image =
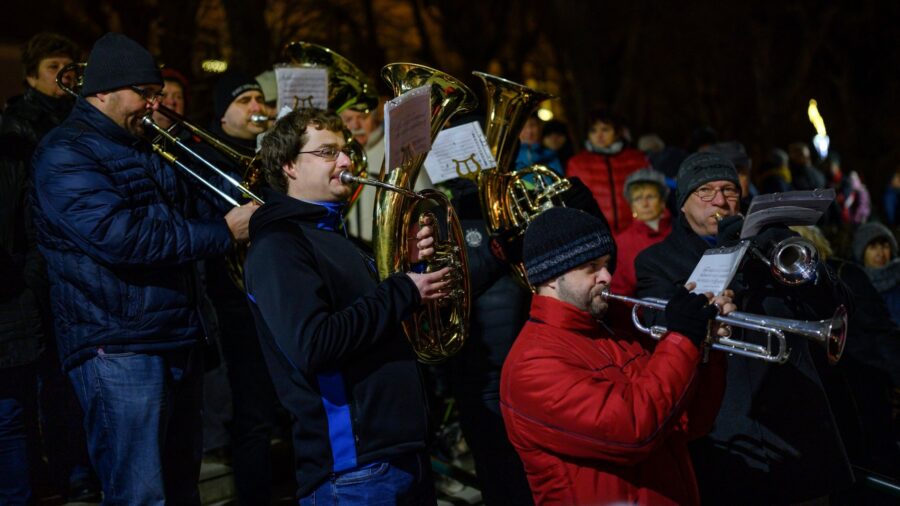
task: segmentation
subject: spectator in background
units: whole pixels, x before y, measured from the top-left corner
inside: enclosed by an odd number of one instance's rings
[[[610,285],[613,293],[624,295],[633,295],[636,282],[634,260],[641,251],[665,238],[672,229],[671,216],[666,207],[666,201],[669,191],[662,173],[650,168],[645,168],[632,173],[625,181],[623,195],[631,205],[633,221],[627,228],[615,236],[618,254],[618,269]]]
[[[759,180],[759,189],[761,194],[775,193],[779,193],[793,190],[792,181],[792,175],[788,165],[789,159],[787,154],[782,150],[774,147],[769,153],[762,165]]]
[[[890,180],[884,192],[883,201],[885,211],[886,223],[889,227],[896,228],[900,222],[900,165],[894,171]]]
[[[660,136],[656,134],[647,134],[639,137],[637,144],[637,148],[647,156],[650,157],[655,154],[661,153],[665,149],[666,145]]]
[[[867,221],[871,212],[871,199],[867,188],[856,171],[846,172],[842,170],[841,161],[838,154],[832,152],[825,161],[825,173],[828,180],[828,186],[835,189],[836,195],[836,212],[842,225],[858,225]]]
[[[555,152],[559,161],[561,166],[564,168],[568,160],[574,154],[574,150],[569,133],[567,125],[559,120],[550,120],[544,124],[542,142],[543,146]]]
[[[891,389],[900,386],[900,328],[893,321],[883,300],[862,268],[852,262],[834,257],[829,242],[817,227],[790,227],[816,246],[821,262],[827,262],[847,288],[854,303],[849,308],[846,345],[840,362],[834,366],[816,363],[850,459],[855,465],[889,476],[900,475],[900,450],[892,434]],[[857,474],[857,484],[847,504],[875,504],[880,502],[878,497],[869,497]]]
[[[22,50],[22,61],[26,88],[23,94],[9,100],[0,129],[4,141],[0,157],[0,192],[0,255],[9,255],[11,263],[3,266],[3,279],[10,291],[0,307],[0,341],[3,393],[0,398],[10,392],[7,387],[15,382],[19,401],[39,410],[41,426],[38,432],[36,411],[22,413],[29,418],[33,470],[44,468],[38,457],[42,441],[52,489],[70,500],[87,500],[99,498],[99,486],[92,474],[88,457],[81,410],[70,382],[61,371],[50,310],[46,264],[36,248],[30,210],[25,198],[32,176],[31,157],[40,140],[68,116],[75,101],[55,82],[62,67],[81,59],[81,51],[73,41],[56,33],[41,33],[31,38]],[[0,472],[1,477],[16,480],[29,469],[24,464],[13,472]],[[74,86],[74,72],[63,77],[64,84]],[[0,502],[19,500],[14,496],[0,494]],[[27,486],[28,480],[23,480],[18,485]],[[37,355],[44,345],[46,351]],[[33,327],[37,316],[38,327]]]
[[[160,104],[180,115],[184,116],[186,111],[189,86],[187,78],[182,74],[176,70],[171,68],[165,68],[161,70],[164,83]],[[158,111],[154,111],[152,117],[155,122],[160,126],[167,129],[172,125],[173,120]]]
[[[826,182],[824,174],[813,166],[812,163],[810,150],[807,144],[803,142],[795,142],[790,144],[788,148],[789,162],[789,166],[792,176],[792,184],[795,190],[810,190],[818,188],[825,188]]]
[[[872,283],[883,298],[895,324],[900,323],[900,261],[897,257],[898,245],[893,233],[885,226],[877,222],[871,222],[860,226],[854,234],[852,245],[854,259],[863,267]]]
[[[519,149],[515,165],[515,170],[517,170],[537,164],[544,165],[558,174],[562,176],[563,172],[562,166],[558,157],[555,151],[546,147],[542,143],[542,138],[543,122],[536,114],[532,114],[526,121],[519,135]]]
[[[599,110],[592,112],[588,119],[588,137],[585,143],[585,150],[572,157],[567,164],[566,177],[579,177],[591,191],[601,210],[607,219],[614,234],[623,231],[632,222],[630,204],[618,191],[624,184],[627,177],[636,170],[650,166],[649,162],[642,152],[627,146],[622,138],[623,122],[607,110]]]

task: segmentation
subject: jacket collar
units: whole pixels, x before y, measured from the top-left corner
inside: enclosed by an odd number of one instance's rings
[[[74,118],[100,133],[102,135],[120,144],[135,147],[140,144],[146,144],[145,140],[133,135],[115,123],[98,109],[92,105],[84,98],[79,96],[76,100],[76,103],[70,118]]]
[[[581,310],[570,304],[551,297],[534,295],[532,299],[530,314],[531,319],[557,328],[574,332],[593,338],[600,336],[600,324],[587,312]]]

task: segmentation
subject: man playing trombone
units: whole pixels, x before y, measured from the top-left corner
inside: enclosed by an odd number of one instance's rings
[[[806,339],[788,335],[791,352],[787,363],[779,365],[736,355],[728,356],[727,389],[712,433],[690,445],[703,501],[709,504],[778,504],[825,499],[828,494],[845,488],[853,481],[849,465]],[[733,163],[717,153],[695,153],[683,161],[677,176],[677,200],[680,212],[670,235],[638,255],[635,264],[638,297],[671,297],[678,285],[684,283],[706,250],[718,244],[731,245],[741,230],[742,220],[737,216],[740,200],[740,182]],[[814,281],[789,288],[776,283],[767,266],[755,260],[747,260],[730,285],[736,294],[736,304],[747,313],[777,317],[810,320],[831,316],[843,296],[827,267],[819,264]],[[767,252],[776,242],[793,234],[785,228],[774,226],[753,237],[753,246]],[[764,344],[767,338],[763,333],[746,331],[741,341]],[[651,323],[664,323],[662,316]]]
[[[90,55],[81,92],[68,119],[44,138],[34,156],[34,213],[40,249],[46,258],[60,355],[83,408],[91,460],[101,480],[105,502],[112,504],[199,504],[198,481],[202,448],[201,429],[202,366],[197,345],[204,335],[198,312],[192,262],[201,258],[225,253],[236,241],[246,241],[248,221],[255,207],[234,207],[223,217],[197,219],[185,214],[186,187],[152,150],[144,137],[142,119],[156,108],[163,80],[150,52],[122,34],[110,33],[97,40]]]
[[[343,122],[335,113],[312,109],[297,109],[278,121],[262,142],[263,171],[270,188],[263,191],[265,203],[250,224],[251,245],[245,266],[245,284],[266,361],[281,403],[292,414],[298,500],[302,504],[433,504],[435,500],[426,448],[427,420],[425,393],[411,346],[404,338],[400,324],[424,301],[442,298],[450,287],[444,279],[450,268],[424,274],[398,272],[378,283],[374,259],[345,236],[341,210],[352,189],[340,179],[342,172],[351,170]],[[414,235],[413,257],[434,255],[432,226],[425,226]]]
[[[735,309],[729,295],[693,294],[681,287],[665,308],[669,321],[668,331],[652,352],[632,335],[616,335],[602,319],[607,312],[606,293],[614,270],[615,244],[607,226],[600,219],[574,209],[559,207],[546,210],[529,225],[524,238],[523,256],[529,282],[535,290],[529,320],[517,338],[503,366],[500,390],[502,411],[510,439],[522,458],[536,504],[699,504],[699,496],[687,447],[688,440],[708,432],[717,412],[724,387],[724,356],[707,349],[712,334],[726,331],[710,320]]]

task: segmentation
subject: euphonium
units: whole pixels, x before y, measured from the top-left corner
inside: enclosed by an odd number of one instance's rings
[[[458,351],[464,343],[468,330],[470,300],[466,247],[459,220],[447,197],[433,189],[418,193],[424,198],[412,198],[408,195],[428,154],[424,153],[406,158],[400,166],[391,168],[382,167],[381,181],[406,191],[389,191],[380,186],[377,191],[373,242],[376,262],[380,277],[384,278],[395,272],[407,272],[411,270],[408,260],[408,242],[415,216],[431,212],[424,209],[424,204],[429,202],[443,208],[446,218],[444,226],[433,219],[436,240],[434,256],[427,262],[427,271],[434,271],[450,265],[452,278],[450,294],[438,301],[430,302],[403,323],[404,331],[420,361],[427,363],[440,362]],[[475,96],[464,84],[451,76],[425,66],[408,63],[393,63],[382,68],[382,75],[397,96],[417,87],[428,85],[431,89],[431,140],[435,139],[438,133],[453,114],[472,110],[477,104]]]
[[[477,179],[482,210],[490,236],[508,235],[520,238],[529,222],[547,208],[561,205],[560,194],[571,187],[569,182],[545,166],[536,165],[513,172],[518,135],[529,116],[541,102],[553,96],[490,74],[472,72],[482,79],[486,87],[487,105],[487,118],[485,134],[488,144],[497,163],[497,168],[479,171]],[[515,261],[510,263],[516,276],[523,285],[528,285],[523,262]]]

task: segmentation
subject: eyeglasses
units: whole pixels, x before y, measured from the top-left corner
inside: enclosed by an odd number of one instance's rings
[[[702,187],[693,192],[704,202],[710,202],[715,199],[716,193],[721,192],[724,199],[733,201],[738,199],[740,195],[740,191],[733,187],[716,188]]]
[[[341,152],[350,157],[353,150],[350,145],[346,145],[342,148],[338,148],[333,146],[327,146],[311,151],[301,151],[297,154],[311,154],[330,162],[336,160]]]
[[[148,102],[153,103],[162,100],[164,96],[161,90],[154,92],[150,90],[137,86],[133,85],[129,87],[135,92]]]

